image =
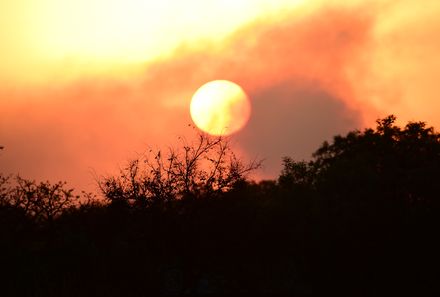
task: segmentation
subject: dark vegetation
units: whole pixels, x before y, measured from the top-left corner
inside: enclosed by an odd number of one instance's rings
[[[165,152],[150,152],[132,161],[115,176],[102,177],[98,182],[103,198],[84,193],[79,197],[63,183],[39,183],[18,177],[1,176],[0,183],[0,296],[245,296],[342,296],[440,296],[439,273],[440,167],[440,135],[422,122],[410,123],[403,128],[396,127],[393,116],[377,121],[377,128],[351,132],[344,136],[336,136],[331,143],[324,142],[308,163],[285,157],[283,170],[277,180],[253,182],[246,179],[247,174],[260,166],[258,162],[244,163],[235,157],[226,140],[202,135],[195,144],[182,141],[182,148]]]

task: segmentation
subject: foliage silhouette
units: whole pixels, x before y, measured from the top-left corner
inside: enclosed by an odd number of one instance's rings
[[[49,181],[37,183],[35,181],[22,178],[18,174],[15,178],[15,187],[7,187],[10,178],[6,177],[0,176],[0,196],[2,205],[6,205],[21,210],[27,216],[38,222],[53,222],[54,219],[62,214],[66,210],[76,205],[80,197],[73,194],[73,189],[65,189],[66,182],[58,182],[52,185]]]
[[[297,161],[289,157],[283,158],[283,168],[278,179],[256,182],[246,179],[246,174],[259,166],[258,162],[245,163],[235,158],[226,140],[200,135],[196,143],[188,143],[182,139],[182,148],[150,153],[133,161],[116,176],[104,177],[99,183],[104,199],[84,193],[81,199],[62,183],[41,183],[0,175],[0,261],[6,274],[0,281],[0,296],[245,296],[321,296],[326,295],[353,296],[438,296],[439,245],[436,236],[439,226],[440,135],[422,122],[412,122],[401,128],[395,124],[395,117],[391,116],[378,120],[376,127],[339,136],[319,147],[310,161]]]
[[[315,152],[313,160],[308,163],[285,159],[285,165],[279,180],[280,185],[290,186],[292,195],[298,195],[298,187],[306,185],[313,197],[312,204],[315,215],[311,218],[318,228],[313,231],[320,235],[312,244],[321,246],[318,250],[312,246],[307,247],[316,251],[308,261],[317,263],[307,265],[315,268],[313,274],[321,273],[320,283],[327,279],[326,284],[327,288],[337,288],[341,293],[343,288],[348,291],[364,286],[367,279],[370,287],[362,290],[370,295],[399,293],[411,295],[435,291],[434,271],[439,262],[438,256],[435,250],[439,247],[433,237],[439,225],[439,202],[438,195],[440,188],[438,181],[440,174],[440,135],[422,122],[410,122],[403,129],[395,125],[396,117],[390,116],[377,121],[377,128],[351,132],[344,136],[336,136],[331,144],[326,142]]]
[[[204,133],[199,133],[195,142],[190,143],[185,139],[179,137],[181,148],[169,148],[167,152],[150,150],[149,153],[130,161],[126,167],[121,170],[119,176],[106,177],[99,181],[99,187],[105,198],[114,203],[121,200],[130,205],[146,207],[159,203],[166,203],[178,199],[186,199],[204,196],[213,196],[229,190],[238,182],[244,179],[248,173],[260,167],[261,162],[255,161],[246,164],[236,156],[230,147],[228,139],[223,137],[213,137]]]

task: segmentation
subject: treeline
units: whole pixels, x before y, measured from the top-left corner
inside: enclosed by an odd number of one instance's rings
[[[193,144],[181,139],[179,148],[162,151],[150,151],[129,162],[118,175],[103,177],[98,181],[100,192],[97,197],[91,194],[77,195],[63,183],[39,183],[18,177],[0,177],[0,260],[2,272],[0,296],[245,296],[321,296],[325,295],[368,296],[439,296],[438,269],[440,262],[438,235],[440,215],[440,135],[422,122],[409,123],[403,128],[395,125],[395,117],[378,120],[376,128],[350,132],[344,136],[336,136],[331,143],[324,142],[309,161],[299,161],[286,157],[278,180],[254,182],[247,179],[247,174],[261,166],[257,161],[246,163],[234,156],[226,139],[201,135]]]

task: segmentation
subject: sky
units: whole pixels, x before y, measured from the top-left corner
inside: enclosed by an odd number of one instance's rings
[[[209,81],[219,79],[231,80],[243,88],[251,100],[252,112],[248,125],[230,137],[235,150],[243,159],[264,158],[263,168],[256,174],[256,178],[276,178],[280,171],[282,156],[290,156],[297,160],[308,159],[323,141],[355,129],[374,126],[376,119],[391,114],[396,115],[400,124],[421,120],[440,128],[440,103],[437,98],[438,78],[440,74],[440,1],[424,0],[423,4],[410,0],[334,1],[308,0],[237,0],[233,1],[193,0],[142,1],[138,0],[2,0],[0,4],[0,145],[6,148],[0,152],[0,172],[18,174],[31,179],[56,181],[65,180],[76,188],[89,190],[95,188],[95,177],[113,172],[145,149],[176,145],[177,137],[194,135],[189,109],[191,97],[200,86]]]

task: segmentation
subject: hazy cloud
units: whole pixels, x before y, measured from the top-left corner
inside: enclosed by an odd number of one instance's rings
[[[298,160],[309,159],[314,151],[326,140],[331,139],[336,133],[344,133],[361,125],[359,113],[348,108],[341,100],[322,90],[313,86],[299,85],[295,82],[287,81],[261,91],[253,96],[253,116],[248,125],[237,137],[238,141],[248,154],[265,158],[263,171],[261,176],[266,178],[278,176],[281,166],[281,156],[291,156]]]
[[[426,106],[434,103],[434,75],[439,68],[434,52],[438,47],[434,37],[438,22],[428,15],[426,19],[432,20],[436,26],[406,26],[407,31],[397,33],[393,27],[382,25],[387,17],[400,8],[387,6],[388,12],[377,13],[376,7],[363,5],[348,6],[325,6],[303,14],[293,11],[276,18],[262,19],[239,29],[222,43],[214,44],[203,42],[187,47],[183,45],[170,58],[143,66],[137,65],[131,76],[126,74],[119,79],[115,73],[98,77],[79,77],[61,84],[55,79],[37,87],[0,87],[0,145],[6,146],[0,157],[1,172],[19,172],[32,178],[67,179],[75,186],[87,187],[92,181],[89,171],[94,168],[99,174],[113,169],[130,157],[149,146],[172,144],[180,134],[188,136],[193,132],[186,127],[191,121],[189,114],[189,102],[194,91],[205,82],[215,79],[229,79],[243,86],[251,97],[253,113],[247,127],[234,136],[238,150],[252,157],[257,156],[266,159],[265,177],[279,173],[281,157],[287,154],[300,159],[308,157],[324,139],[351,129],[373,124],[373,119],[388,113],[423,116],[429,110],[430,119],[437,113]],[[432,44],[427,52],[433,57],[416,64],[416,56],[424,52],[425,44],[409,44],[416,36],[421,41]],[[407,96],[416,94],[419,88],[426,97],[419,109]],[[415,74],[413,85],[406,84],[405,78]],[[428,79],[424,80],[420,70],[426,65]],[[412,40],[403,39],[401,34],[408,34]],[[391,60],[393,49],[398,60]],[[426,35],[417,34],[428,28]],[[402,67],[406,59],[412,63]]]

